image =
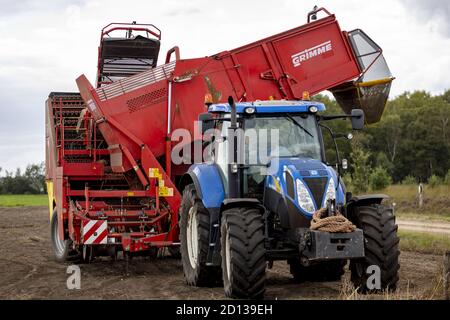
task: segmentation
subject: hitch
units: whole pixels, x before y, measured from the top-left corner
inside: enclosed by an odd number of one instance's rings
[[[337,259],[346,259],[361,258],[365,256],[364,249],[364,237],[361,229],[356,229],[355,231],[348,233],[331,233],[314,230],[304,229],[300,232],[299,247],[300,254],[311,261],[319,261]]]

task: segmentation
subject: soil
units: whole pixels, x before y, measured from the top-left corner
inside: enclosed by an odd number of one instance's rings
[[[211,299],[224,299],[222,287],[208,288],[197,288],[186,285],[180,260],[171,257],[155,258],[135,258],[130,261],[129,274],[125,274],[125,260],[112,261],[108,258],[100,258],[89,264],[80,264],[81,274],[81,290],[67,290],[66,282],[68,277],[67,268],[71,263],[61,264],[54,260],[50,241],[49,230],[48,211],[46,207],[20,207],[16,208],[0,208],[0,241],[2,245],[0,259],[0,299]],[[336,299],[353,297],[348,285],[349,271],[340,282],[315,283],[309,282],[297,284],[292,281],[286,261],[274,262],[273,268],[267,271],[266,299]],[[398,294],[400,298],[436,298],[436,282],[442,262],[441,256],[411,252],[402,252],[401,259],[400,279]],[[382,299],[387,297],[383,294],[371,296],[355,296],[359,298],[373,298]]]
[[[431,233],[450,234],[450,223],[446,222],[436,221],[428,221],[410,220],[398,219],[396,220],[400,230],[418,231],[423,232]]]

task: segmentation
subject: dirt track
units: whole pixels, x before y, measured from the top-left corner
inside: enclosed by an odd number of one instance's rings
[[[431,233],[450,234],[450,223],[446,222],[426,221],[411,220],[397,219],[397,223],[400,229],[402,230],[417,231]]]
[[[170,299],[223,299],[223,288],[195,288],[187,286],[184,281],[180,261],[172,258],[154,259],[133,259],[130,264],[130,276],[125,276],[125,261],[112,262],[106,259],[87,265],[81,265],[81,290],[67,290],[66,285],[67,276],[66,271],[67,265],[57,263],[53,259],[49,236],[48,212],[46,207],[25,207],[21,208],[0,208],[0,241],[2,245],[0,259],[0,299]],[[344,282],[314,283],[296,284],[292,282],[286,262],[277,262],[268,273],[266,299],[336,299],[341,297],[340,292]],[[408,289],[409,295],[418,298],[428,297],[433,290],[436,277],[441,261],[441,256],[404,252],[401,255],[400,287],[401,297]],[[347,272],[345,279],[349,278]]]

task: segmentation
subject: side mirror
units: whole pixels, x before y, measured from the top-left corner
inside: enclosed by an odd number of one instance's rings
[[[198,118],[198,119],[201,124],[201,133],[204,134],[208,129],[212,129],[214,126],[213,115],[210,113],[201,113]]]
[[[364,127],[364,113],[362,109],[352,109],[351,114],[352,129],[355,130],[362,130]]]

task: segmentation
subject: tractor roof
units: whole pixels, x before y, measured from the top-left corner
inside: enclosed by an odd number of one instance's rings
[[[236,103],[236,109],[237,113],[245,113],[247,108],[254,108],[254,113],[301,113],[310,112],[309,107],[316,107],[318,112],[323,111],[326,109],[324,104],[319,102],[311,101],[298,101],[276,100],[269,100],[267,101],[243,102]],[[208,109],[209,112],[214,113],[231,113],[231,106],[227,103],[220,103],[218,104],[211,104]]]

